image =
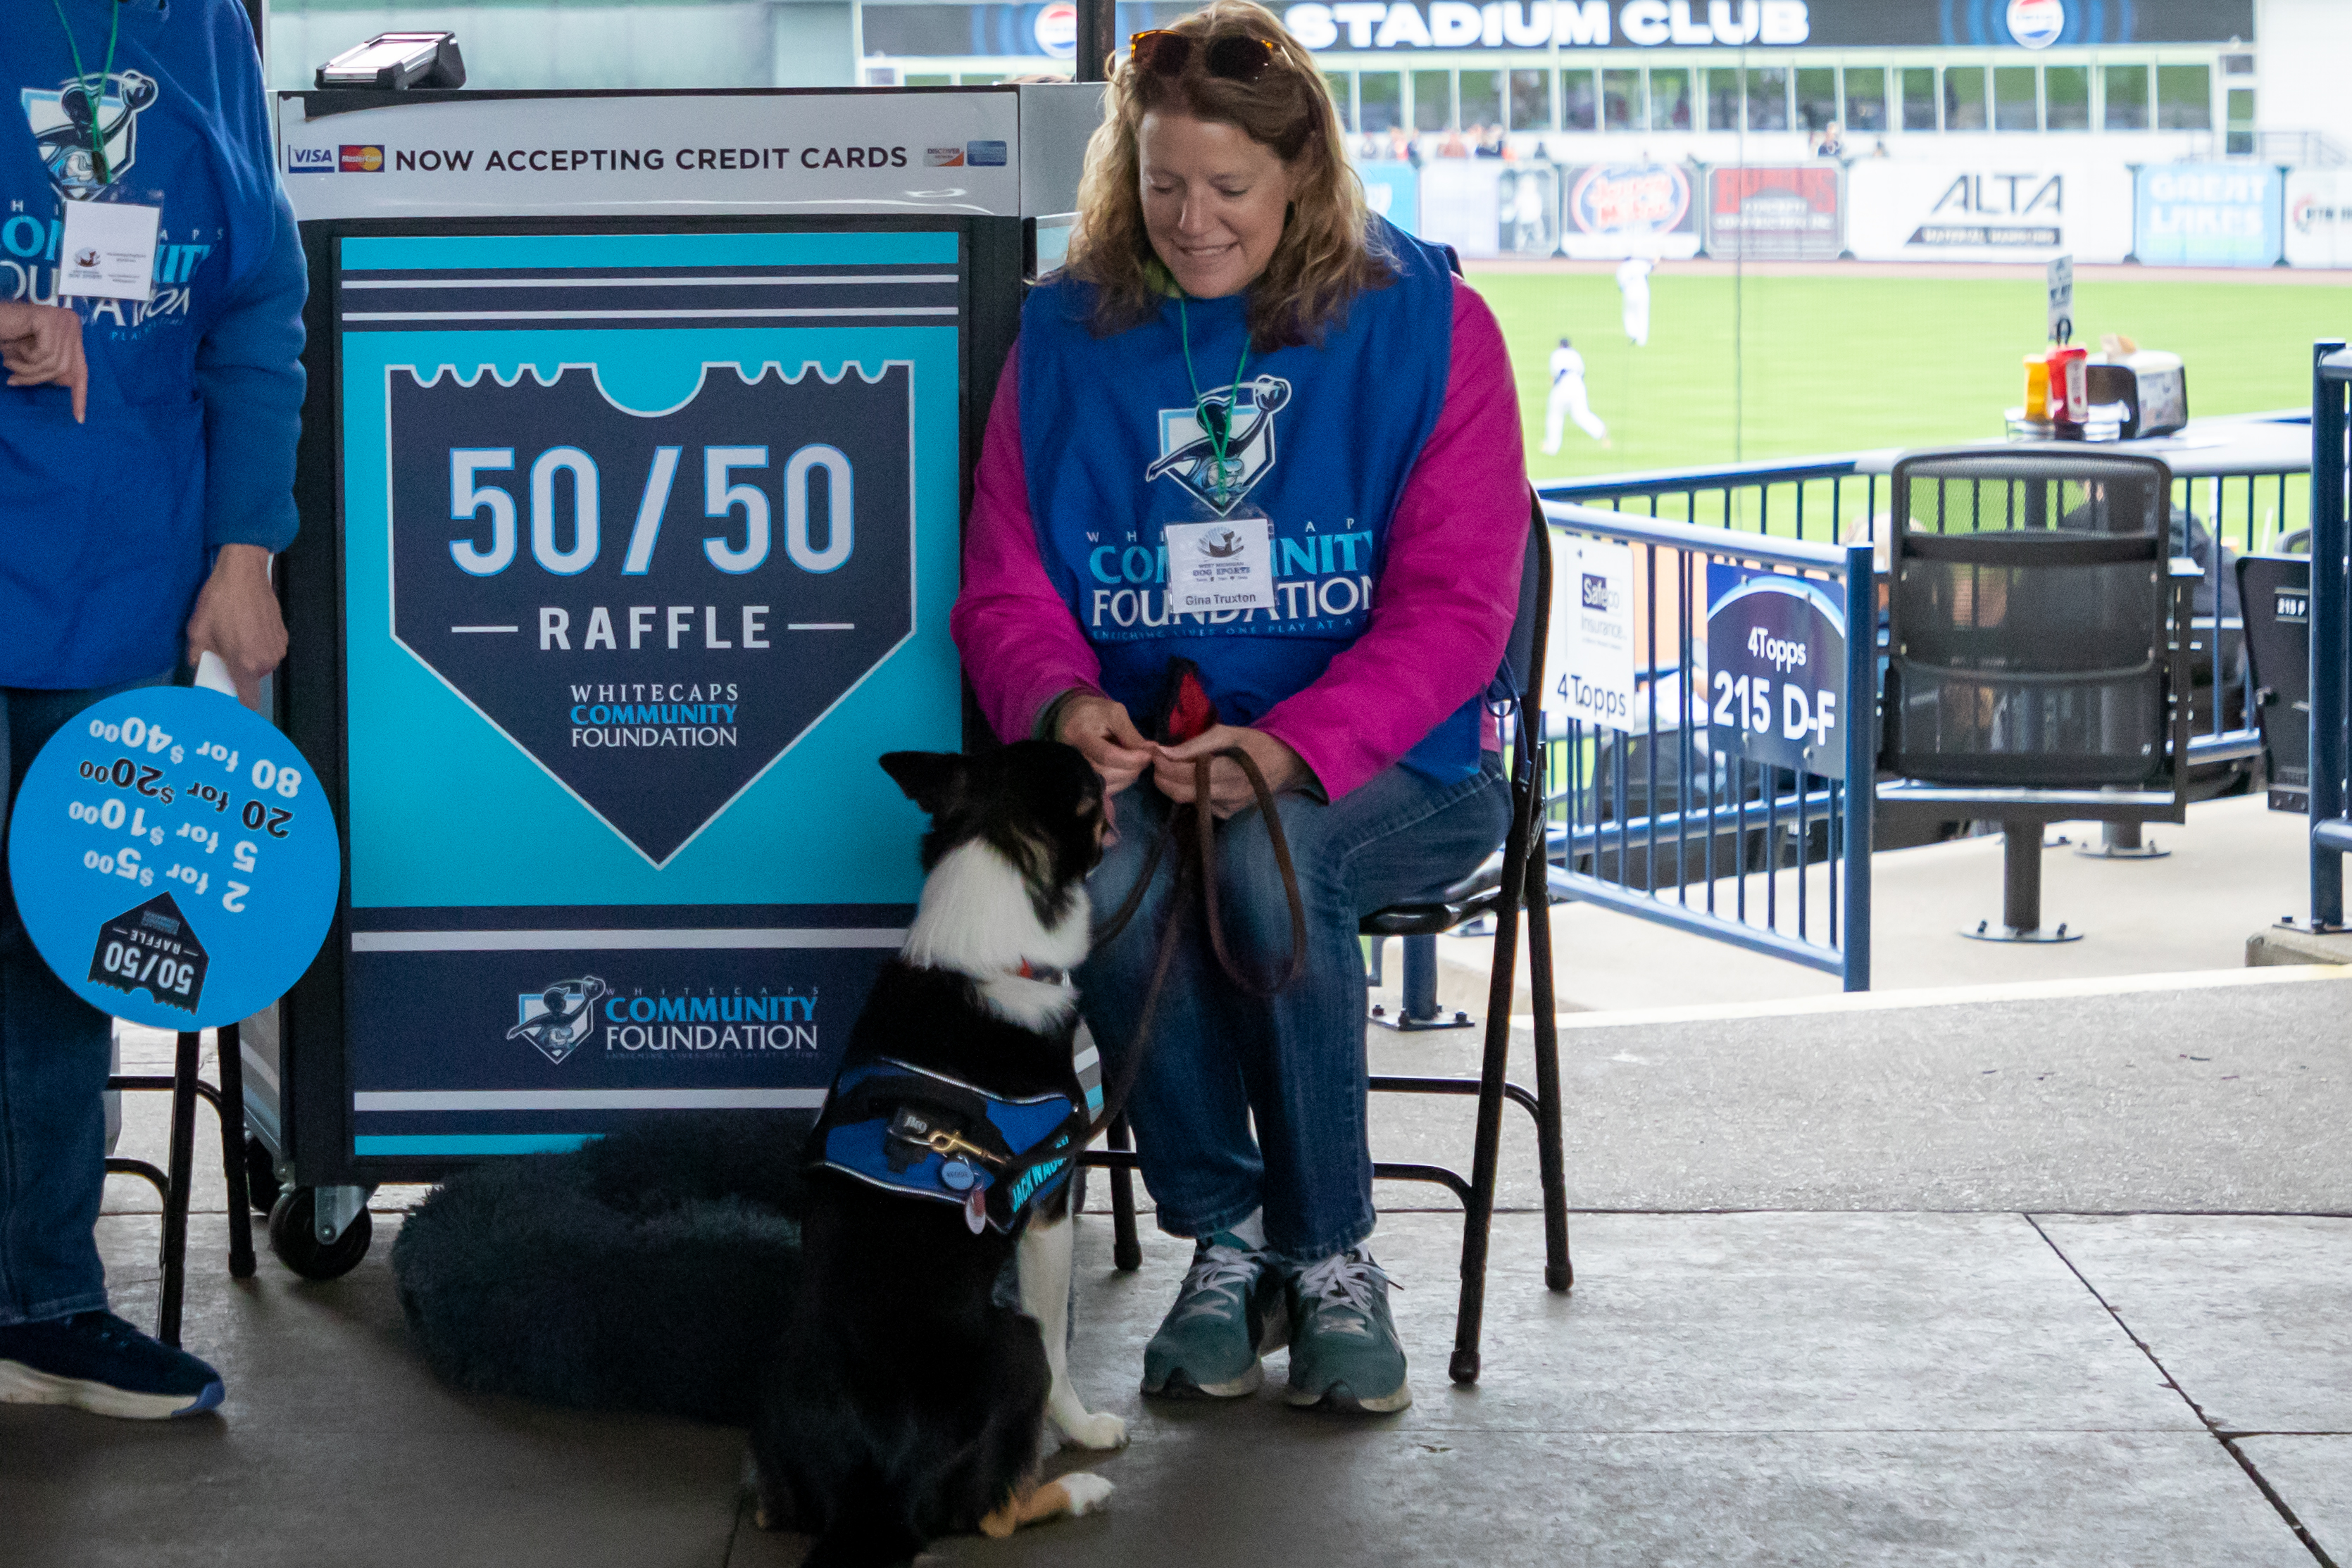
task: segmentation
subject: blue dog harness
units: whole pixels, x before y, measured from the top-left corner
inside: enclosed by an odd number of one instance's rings
[[[1061,1092],[1013,1100],[928,1070],[887,1058],[845,1069],[836,1080],[815,1131],[819,1165],[895,1194],[959,1206],[976,1233],[985,1226],[1008,1236],[1017,1233],[1035,1207],[1066,1183],[1073,1166],[1067,1155],[1044,1160],[1016,1173],[1007,1190],[995,1173],[1041,1148],[1065,1148],[1087,1122],[1077,1101]]]

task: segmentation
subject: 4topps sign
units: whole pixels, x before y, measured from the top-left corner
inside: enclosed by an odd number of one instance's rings
[[[1843,610],[1819,582],[1797,577],[1710,565],[1707,644],[1711,673],[1708,691],[1710,743],[1715,749],[1757,763],[1840,779],[1844,779],[1845,625]]]
[[[912,366],[891,361],[875,376],[857,367],[706,364],[693,395],[669,410],[633,410],[613,401],[592,366],[563,366],[551,382],[528,370],[503,382],[485,368],[392,366],[386,372],[392,478],[393,634],[398,641],[652,863],[667,862],[913,632]]]

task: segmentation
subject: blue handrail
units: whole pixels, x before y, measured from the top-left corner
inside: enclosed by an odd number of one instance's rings
[[[2352,694],[2352,520],[2347,517],[2347,392],[2352,392],[2352,355],[2342,339],[2315,343],[2311,486],[2310,722],[2311,925],[2314,930],[2340,929],[2344,924],[2343,854],[2352,849],[2352,821],[2347,817],[2348,758],[2347,695]]]

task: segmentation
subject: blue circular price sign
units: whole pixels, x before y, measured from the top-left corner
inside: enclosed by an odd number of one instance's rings
[[[18,913],[42,958],[71,989],[102,1011],[133,1023],[182,1032],[237,1021],[276,1002],[316,956],[336,907],[341,862],[337,831],[322,788],[289,738],[233,699],[209,690],[150,686],[110,696],[79,714],[48,741],[28,769],[13,810],[7,854]]]

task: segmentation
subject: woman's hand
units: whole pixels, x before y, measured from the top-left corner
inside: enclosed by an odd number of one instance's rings
[[[288,649],[288,635],[269,576],[268,551],[249,543],[221,546],[212,572],[200,592],[186,629],[187,656],[192,666],[207,649],[222,657],[242,697],[250,703],[257,694],[259,679],[277,666]]]
[[[82,322],[73,308],[0,301],[0,368],[5,368],[8,386],[58,384],[69,388],[76,422],[85,421],[88,376],[82,344]]]
[[[1154,776],[1157,786],[1170,800],[1183,805],[1195,798],[1194,759],[1211,758],[1209,810],[1221,821],[1255,804],[1255,795],[1245,774],[1234,762],[1213,755],[1226,748],[1240,747],[1255,762],[1270,792],[1278,794],[1313,778],[1311,770],[1289,745],[1265,731],[1219,724],[1189,742],[1158,748]]]
[[[1133,784],[1155,761],[1160,751],[1140,734],[1125,706],[1106,695],[1081,692],[1066,701],[1056,719],[1056,739],[1079,750],[1102,778],[1107,797],[1117,794]]]

